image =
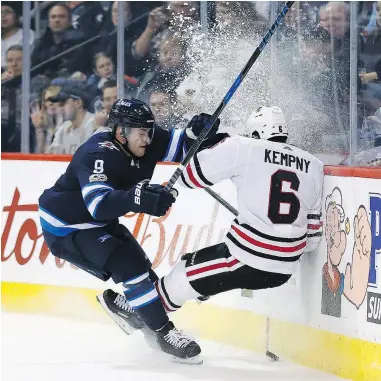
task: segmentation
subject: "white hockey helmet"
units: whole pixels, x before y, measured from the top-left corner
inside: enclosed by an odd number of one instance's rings
[[[288,137],[288,129],[286,121],[283,113],[281,109],[275,105],[271,107],[260,107],[251,114],[247,121],[246,126],[246,131],[245,135],[251,137],[268,140],[272,138],[279,137]]]

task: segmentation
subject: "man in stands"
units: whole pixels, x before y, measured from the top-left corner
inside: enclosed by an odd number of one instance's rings
[[[80,83],[76,84],[68,84],[63,86],[57,96],[50,98],[54,102],[64,102],[64,117],[65,121],[61,126],[57,128],[54,138],[49,150],[50,153],[61,154],[73,154],[94,132],[95,127],[94,118],[94,114],[87,111],[89,101],[87,98],[86,85]]]
[[[31,58],[32,67],[47,60],[84,41],[84,36],[82,32],[73,28],[71,22],[71,11],[64,3],[60,3],[51,7],[48,14],[48,27],[43,36],[36,41],[36,45]],[[91,69],[91,55],[85,48],[76,50],[58,59],[48,63],[42,70],[45,75],[52,78],[64,72],[72,73],[78,71],[88,73]]]

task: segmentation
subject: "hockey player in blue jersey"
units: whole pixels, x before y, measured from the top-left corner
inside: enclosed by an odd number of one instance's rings
[[[175,200],[173,194],[166,191],[162,185],[149,183],[154,171],[156,163],[162,161],[179,161],[197,136],[205,126],[210,116],[206,114],[195,116],[184,131],[175,129],[168,131],[155,126],[153,113],[145,103],[134,99],[119,99],[113,106],[109,115],[109,123],[110,131],[95,134],[76,151],[66,171],[51,188],[45,190],[39,199],[39,212],[44,238],[53,255],[71,262],[86,271],[106,281],[111,277],[115,283],[122,283],[125,288],[125,296],[130,305],[121,308],[112,308],[119,303],[119,295],[109,289],[97,298],[107,312],[116,320],[118,314],[124,314],[119,323],[126,332],[142,328],[149,328],[162,351],[173,356],[181,361],[196,362],[201,351],[197,343],[191,338],[175,328],[173,324],[168,318],[154,284],[158,278],[151,268],[151,263],[138,243],[125,226],[119,223],[118,218],[129,212],[144,213],[156,216],[164,216]],[[209,136],[216,136],[218,123]],[[71,94],[62,93],[59,98],[69,98]]]

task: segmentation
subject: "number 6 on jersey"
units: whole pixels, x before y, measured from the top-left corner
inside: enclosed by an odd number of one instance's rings
[[[292,224],[298,217],[300,209],[300,202],[295,193],[283,191],[283,183],[288,182],[291,190],[298,191],[300,183],[300,180],[295,172],[284,170],[278,170],[271,176],[268,212],[268,218],[275,224]],[[281,213],[282,204],[287,204],[289,205],[287,213]]]

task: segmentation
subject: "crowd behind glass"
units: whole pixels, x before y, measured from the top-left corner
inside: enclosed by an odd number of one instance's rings
[[[30,153],[71,154],[89,137],[107,127],[107,117],[113,103],[117,98],[117,61],[118,49],[116,28],[118,24],[118,2],[94,2],[90,1],[42,2],[40,9],[32,9],[33,16],[28,41],[23,41],[22,24],[22,2],[1,1],[1,64],[2,68],[1,109],[1,152],[20,152],[21,138],[21,108],[22,102],[21,79],[23,60],[23,47],[28,43],[31,49],[30,114]],[[284,23],[275,34],[271,53],[275,45],[280,54],[273,56],[271,70],[276,70],[279,89],[286,83],[297,83],[300,91],[309,101],[308,110],[296,110],[285,102],[278,105],[285,109],[291,131],[298,131],[298,124],[309,125],[308,131],[309,139],[302,135],[297,140],[302,145],[310,140],[314,143],[301,148],[313,149],[338,154],[342,160],[348,154],[350,135],[350,2],[296,2]],[[184,84],[195,63],[194,50],[190,51],[195,35],[200,33],[200,2],[169,1],[165,2],[124,2],[124,96],[138,98],[149,104],[156,118],[156,123],[165,128],[184,128],[189,117],[189,93],[195,91],[192,86],[184,91]],[[356,158],[352,163],[363,165],[381,165],[381,2],[357,2],[357,130],[358,142]],[[273,21],[272,17],[280,10],[283,4],[279,2],[275,5],[270,2],[229,2],[217,1],[215,5],[215,20],[209,32],[209,38],[227,38],[234,35],[238,39],[249,39],[252,30],[262,37]],[[252,100],[252,110],[263,105],[263,100]],[[267,97],[267,102],[276,103],[274,92],[271,98]],[[243,68],[236,67],[234,76]],[[334,161],[328,154],[326,162]]]

